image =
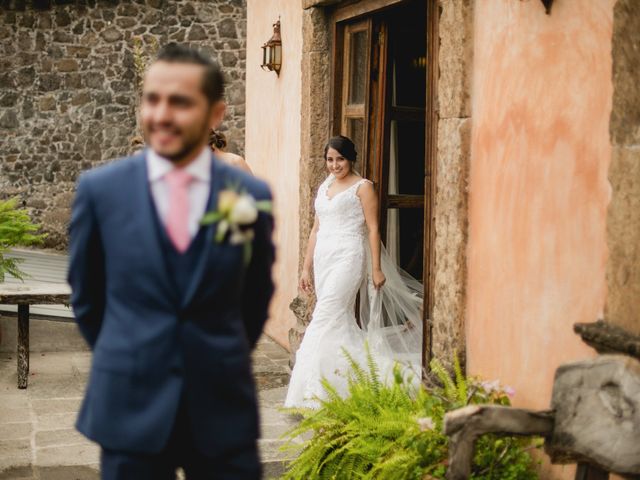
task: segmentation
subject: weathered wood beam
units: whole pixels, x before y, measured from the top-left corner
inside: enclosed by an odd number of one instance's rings
[[[303,9],[307,9],[315,7],[323,7],[333,5],[341,2],[344,0],[302,0],[302,7]]]
[[[465,407],[445,414],[444,433],[450,437],[449,448],[449,467],[447,475],[448,480],[466,480],[470,477],[476,439],[481,435],[488,433],[516,435],[532,435],[547,436],[552,433],[554,421],[552,411],[542,411],[538,412],[501,406],[485,405],[481,406],[476,405]]]
[[[65,284],[36,284],[28,285],[0,284],[0,304],[16,305],[51,304],[62,304],[69,305],[71,291],[69,286]]]
[[[618,353],[631,356],[640,359],[640,337],[633,335],[622,328],[611,324],[602,320],[591,323],[578,323],[574,324],[574,331],[581,336],[582,340],[601,354]]]

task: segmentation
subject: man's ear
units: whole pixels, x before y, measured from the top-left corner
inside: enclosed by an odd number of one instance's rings
[[[216,130],[219,128],[224,118],[226,110],[226,103],[221,100],[212,105],[210,115],[210,120],[209,124],[212,130]]]

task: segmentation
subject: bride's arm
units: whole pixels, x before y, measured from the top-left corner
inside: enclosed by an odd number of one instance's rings
[[[309,236],[307,247],[299,284],[301,290],[307,293],[312,293],[311,269],[316,242],[317,233],[319,226],[319,221],[317,215],[315,217],[313,226]]]
[[[385,276],[382,271],[380,260],[381,244],[378,219],[378,200],[374,190],[373,185],[369,182],[364,182],[358,189],[357,193],[360,198],[368,231],[368,238],[371,252],[372,266],[372,278],[375,288],[378,289],[383,286],[386,280]]]

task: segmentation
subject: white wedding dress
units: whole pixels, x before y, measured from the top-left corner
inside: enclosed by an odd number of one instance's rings
[[[394,265],[383,250],[381,265],[387,279],[385,286],[379,292],[374,288],[370,275],[371,265],[366,224],[362,207],[357,192],[360,186],[369,180],[362,179],[330,199],[326,193],[334,178],[331,174],[319,188],[315,203],[315,208],[319,223],[313,259],[316,306],[300,347],[296,354],[296,361],[284,406],[318,408],[319,400],[327,397],[320,380],[325,377],[343,397],[347,392],[349,365],[342,349],[346,349],[355,360],[366,368],[365,342],[379,367],[383,379],[388,379],[397,360],[414,369],[414,378],[420,379],[422,332],[422,285]],[[360,318],[362,329],[358,325],[354,316],[357,293],[360,292]]]

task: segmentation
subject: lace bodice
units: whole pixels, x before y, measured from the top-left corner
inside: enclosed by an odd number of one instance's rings
[[[319,225],[318,236],[325,237],[330,236],[336,238],[347,236],[355,236],[364,237],[366,233],[366,226],[365,219],[360,199],[357,195],[357,191],[360,185],[370,181],[363,178],[345,190],[336,194],[330,199],[327,194],[329,188],[335,179],[334,175],[330,175],[323,183],[320,187],[315,202],[315,208],[319,221]]]

